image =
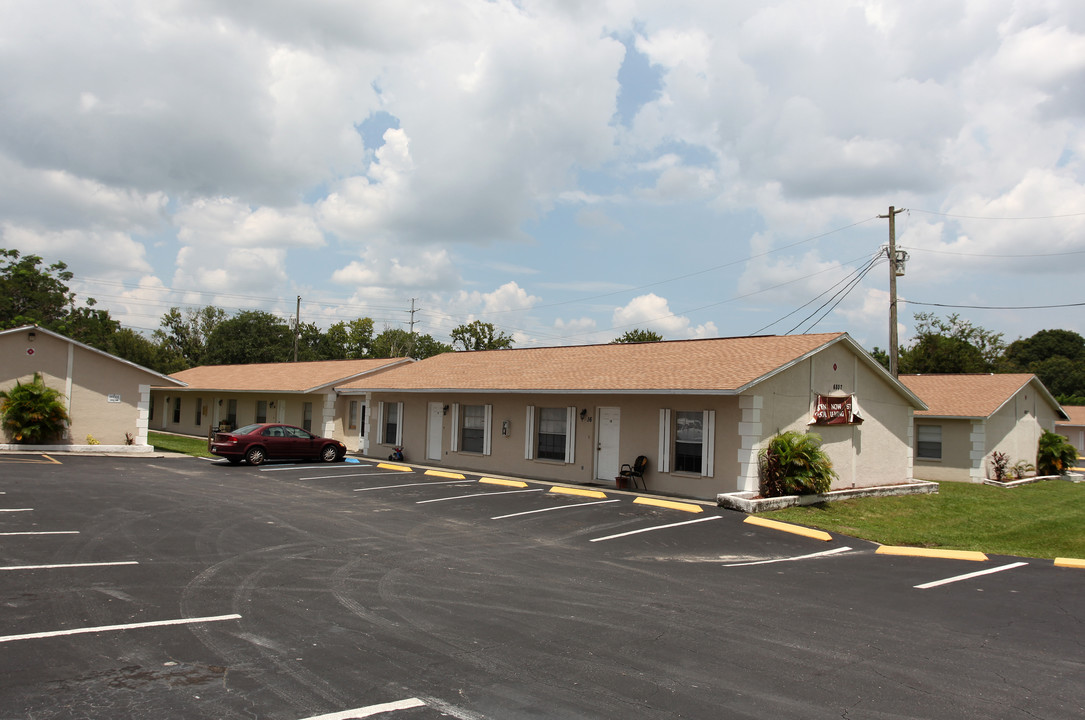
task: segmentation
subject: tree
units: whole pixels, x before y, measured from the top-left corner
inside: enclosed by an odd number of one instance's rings
[[[329,358],[356,359],[370,357],[372,352],[374,323],[371,318],[366,317],[353,320],[348,323],[340,322],[333,324],[325,334],[326,353]]]
[[[179,307],[172,307],[161,319],[159,329],[154,331],[153,336],[168,356],[180,356],[187,367],[193,367],[203,364],[209,338],[216,327],[229,317],[224,309],[211,305],[197,309],[188,307],[183,315]]]
[[[119,328],[110,339],[110,344],[106,351],[116,356],[163,374],[172,374],[188,367],[183,357],[175,351],[151,340],[139,333],[129,328]]]
[[[498,349],[508,349],[512,347],[513,338],[497,330],[492,323],[486,323],[476,320],[468,324],[462,324],[453,329],[450,335],[453,348],[465,351],[493,350]]]
[[[451,352],[454,348],[436,340],[429,335],[417,335],[413,336],[406,330],[395,328],[386,328],[372,341],[371,356],[375,358],[388,358],[411,357],[417,359],[422,359],[446,352]]]
[[[240,311],[233,317],[217,324],[208,336],[206,349],[203,355],[202,364],[237,364],[287,362],[293,360],[293,333],[285,320],[266,312],[257,310]]]
[[[35,324],[52,329],[54,324],[65,317],[74,301],[75,294],[70,292],[66,283],[74,276],[61,261],[42,269],[43,259],[35,255],[20,256],[19,251],[0,248],[0,330],[30,324]]]
[[[900,352],[899,368],[901,373],[980,373],[993,371],[1005,348],[1001,333],[993,333],[962,319],[955,313],[945,320],[928,313],[916,314],[916,336],[913,344]]]
[[[870,353],[873,358],[887,370],[890,370],[890,365],[888,351],[880,349],[876,345]]]
[[[822,448],[822,439],[818,434],[793,431],[786,431],[775,435],[759,453],[760,490],[763,497],[774,497],[801,494],[816,494],[828,492],[834,478],[838,477],[827,454]]]
[[[613,340],[611,344],[637,343],[650,342],[658,342],[663,340],[663,336],[653,331],[636,328],[632,330],[627,331],[621,336]]]
[[[23,384],[17,381],[15,387],[7,391],[0,391],[0,424],[8,435],[17,443],[40,444],[60,436],[63,432],[69,420],[62,393],[46,386],[40,373],[35,373],[31,383]]]
[[[1036,469],[1038,475],[1060,475],[1065,473],[1077,459],[1077,451],[1068,441],[1066,437],[1045,429],[1038,441]]]
[[[1033,372],[1057,398],[1060,403],[1075,404],[1073,400],[1085,395],[1085,338],[1073,331],[1053,329],[1040,331],[1029,338],[1013,341],[1006,350],[1000,370],[1007,372]]]

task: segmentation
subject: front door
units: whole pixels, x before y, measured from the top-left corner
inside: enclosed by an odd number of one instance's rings
[[[620,408],[614,407],[598,408],[596,415],[597,448],[596,455],[596,479],[611,482],[618,475],[620,468],[620,456],[619,452],[620,436]]]
[[[443,404],[431,402],[429,405],[427,436],[427,451],[426,456],[428,460],[442,460],[443,416]]]

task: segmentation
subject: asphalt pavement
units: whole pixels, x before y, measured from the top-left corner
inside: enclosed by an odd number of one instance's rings
[[[629,493],[397,468],[370,462],[236,466],[191,458],[118,458],[3,455],[0,466],[0,718],[262,718],[272,720],[480,718],[1069,718],[1085,716],[1083,629],[1085,572],[1030,558],[991,557],[981,562],[881,555],[874,544],[839,535],[823,540],[752,524],[740,513]]]

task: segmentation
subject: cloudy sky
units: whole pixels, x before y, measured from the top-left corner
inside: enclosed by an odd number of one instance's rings
[[[887,346],[889,268],[884,256],[890,205],[908,210],[896,216],[897,242],[911,256],[899,281],[901,338],[908,339],[916,312],[954,313],[1013,340],[1053,326],[1085,333],[1085,308],[1016,309],[1085,302],[1085,8],[1080,0],[764,0],[403,0],[395,3],[348,0],[9,0],[0,5],[0,246],[68,263],[79,296],[92,296],[126,326],[153,331],[169,307],[259,308],[290,317],[300,295],[302,321],[322,325],[369,315],[382,327],[406,327],[414,300],[416,329],[445,342],[452,327],[476,319],[494,323],[524,346],[606,342],[633,328],[650,328],[671,339],[768,333],[847,331],[867,348]]]

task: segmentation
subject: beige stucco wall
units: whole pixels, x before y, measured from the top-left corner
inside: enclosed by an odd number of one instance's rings
[[[1085,427],[1064,423],[1056,422],[1055,432],[1067,438],[1070,443],[1077,449],[1079,456],[1085,456]]]
[[[340,424],[336,422],[337,405],[334,393],[297,394],[268,392],[233,392],[186,389],[181,390],[156,387],[151,390],[153,401],[153,416],[149,424],[151,430],[201,436],[206,436],[212,427],[227,421],[228,404],[231,399],[237,400],[237,427],[256,422],[257,401],[268,402],[267,422],[280,422],[303,427],[304,403],[312,402],[312,433],[343,439],[340,434],[335,434]],[[179,422],[173,421],[173,404],[177,397],[182,398]],[[200,412],[200,422],[196,420],[197,406]]]
[[[71,424],[64,443],[80,445],[87,444],[89,435],[103,445],[127,445],[126,434],[131,434],[135,445],[146,445],[147,419],[146,405],[151,383],[162,381],[159,376],[110,356],[96,352],[38,330],[32,342],[24,332],[0,335],[0,389],[10,389],[17,381],[30,382],[35,372],[41,372],[46,385],[66,395]]]
[[[847,347],[836,346],[761,383],[742,396],[702,395],[447,394],[373,393],[368,414],[369,456],[384,459],[392,452],[392,445],[384,443],[379,423],[379,403],[403,402],[402,440],[408,462],[479,472],[571,482],[613,482],[613,472],[596,466],[597,428],[595,420],[603,406],[620,410],[619,463],[631,463],[640,454],[650,458],[645,478],[647,489],[709,499],[722,492],[757,488],[756,453],[778,430],[813,430],[819,433],[840,477],[833,487],[861,487],[909,481],[912,477],[910,435],[913,410],[908,400],[880,373],[868,366]],[[715,415],[711,476],[659,470],[661,411],[670,409],[672,425],[678,411],[713,411]],[[526,407],[577,407],[575,463],[525,458]],[[491,455],[450,451],[453,413],[442,410],[455,404],[492,405]],[[862,425],[809,427],[816,393],[829,394],[837,383],[856,395],[865,420]],[[427,436],[430,402],[442,407],[435,420],[441,423],[441,459],[427,458]],[[507,421],[511,432],[501,436],[502,424]],[[588,410],[584,419],[579,419],[580,409]],[[669,439],[673,454],[673,428]]]
[[[942,426],[942,461],[916,459],[916,477],[929,480],[979,482],[992,476],[991,462],[994,451],[1007,453],[1011,466],[1022,460],[1035,465],[1038,440],[1043,431],[1056,429],[1057,411],[1030,382],[987,419],[944,419],[915,417],[916,426],[926,424]]]
[[[762,397],[761,426],[754,452],[764,446],[776,433],[789,430],[815,432],[823,438],[823,445],[839,477],[833,484],[833,489],[903,483],[912,479],[912,450],[909,442],[913,410],[905,396],[890,384],[884,374],[870,366],[846,346],[839,343],[756,386],[749,392]],[[835,391],[854,395],[864,422],[857,425],[809,425],[817,394],[828,395]],[[744,490],[756,490],[755,468],[751,467]],[[751,466],[756,455],[751,454]]]

